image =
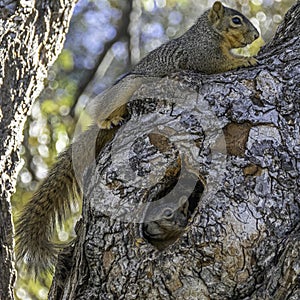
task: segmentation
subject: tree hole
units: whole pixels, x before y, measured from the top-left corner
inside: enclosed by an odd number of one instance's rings
[[[185,231],[190,220],[198,205],[204,190],[205,185],[198,175],[185,171],[185,172],[180,174],[178,178],[172,182],[165,183],[164,188],[158,193],[156,197],[152,199],[147,208],[146,211],[143,224],[141,225],[143,237],[150,243],[158,249],[163,250],[178,240]]]

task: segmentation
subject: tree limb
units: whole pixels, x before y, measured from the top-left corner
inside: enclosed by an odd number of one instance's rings
[[[43,88],[43,83],[49,67],[54,61],[62,48],[71,15],[76,1],[37,1],[35,7],[32,1],[2,1],[0,5],[5,8],[1,10],[0,53],[1,57],[0,64],[0,153],[1,157],[0,168],[0,242],[2,249],[0,263],[0,299],[13,299],[13,287],[16,276],[13,263],[13,228],[12,224],[10,198],[15,189],[16,179],[19,168],[19,149],[23,138],[22,131],[27,117],[33,103]]]

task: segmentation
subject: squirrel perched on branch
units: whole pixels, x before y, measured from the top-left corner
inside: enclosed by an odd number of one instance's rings
[[[72,152],[76,152],[77,156],[82,158],[83,162],[76,171],[82,174],[84,170],[107,143],[111,141],[126,111],[126,104],[134,93],[142,84],[146,76],[162,77],[181,70],[190,70],[207,74],[219,73],[238,68],[256,65],[256,59],[252,57],[244,57],[233,54],[231,49],[243,47],[251,43],[259,37],[259,33],[247,18],[237,11],[223,6],[221,2],[216,1],[211,8],[204,13],[191,28],[181,36],[162,45],[151,52],[136,65],[127,76],[121,79],[112,89],[118,93],[110,93],[110,89],[104,93],[103,99],[107,99],[110,113],[108,117],[101,118],[103,105],[96,103],[96,124],[80,135],[78,139],[65,151],[59,155],[57,161],[30,201],[25,206],[18,219],[16,227],[16,251],[18,260],[26,258],[28,262],[28,269],[33,271],[37,274],[47,270],[56,262],[56,256],[60,246],[51,241],[56,219],[60,225],[70,209],[70,204],[81,196],[81,188],[75,173]],[[166,222],[174,222],[174,217],[163,219],[163,225],[162,229],[158,220],[155,224],[147,223],[147,235],[151,237],[155,235],[157,243],[170,235],[165,231],[175,229]],[[90,149],[96,149],[93,154]],[[187,208],[183,210],[187,215]],[[187,224],[183,220],[180,224]],[[175,228],[178,232],[181,228]],[[162,232],[163,236],[157,236]]]

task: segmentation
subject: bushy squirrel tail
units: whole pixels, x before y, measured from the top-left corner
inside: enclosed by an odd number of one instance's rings
[[[98,125],[93,125],[86,131],[81,134],[74,143],[70,145],[68,149],[59,155],[57,161],[51,169],[48,175],[30,201],[26,204],[16,222],[16,256],[19,261],[25,258],[27,264],[26,268],[31,272],[39,276],[46,271],[51,270],[55,264],[58,252],[65,244],[53,244],[52,237],[57,223],[61,226],[67,215],[70,213],[71,205],[81,200],[82,195],[81,186],[84,171],[94,160],[106,144],[111,141],[119,127],[119,125],[111,129],[99,129]]]
[[[80,188],[75,176],[72,163],[72,147],[70,146],[66,151],[60,154],[56,163],[50,171],[49,174],[33,197],[25,207],[18,219],[16,226],[16,251],[18,261],[25,257],[28,270],[32,271],[36,274],[49,270],[55,264],[57,253],[60,247],[59,245],[52,242],[52,237],[56,222],[61,225],[67,214],[70,212],[71,204],[79,198],[81,193]]]

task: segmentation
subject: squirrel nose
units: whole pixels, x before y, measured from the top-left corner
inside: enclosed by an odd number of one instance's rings
[[[254,39],[256,39],[260,36],[259,35],[258,33],[254,33]]]

